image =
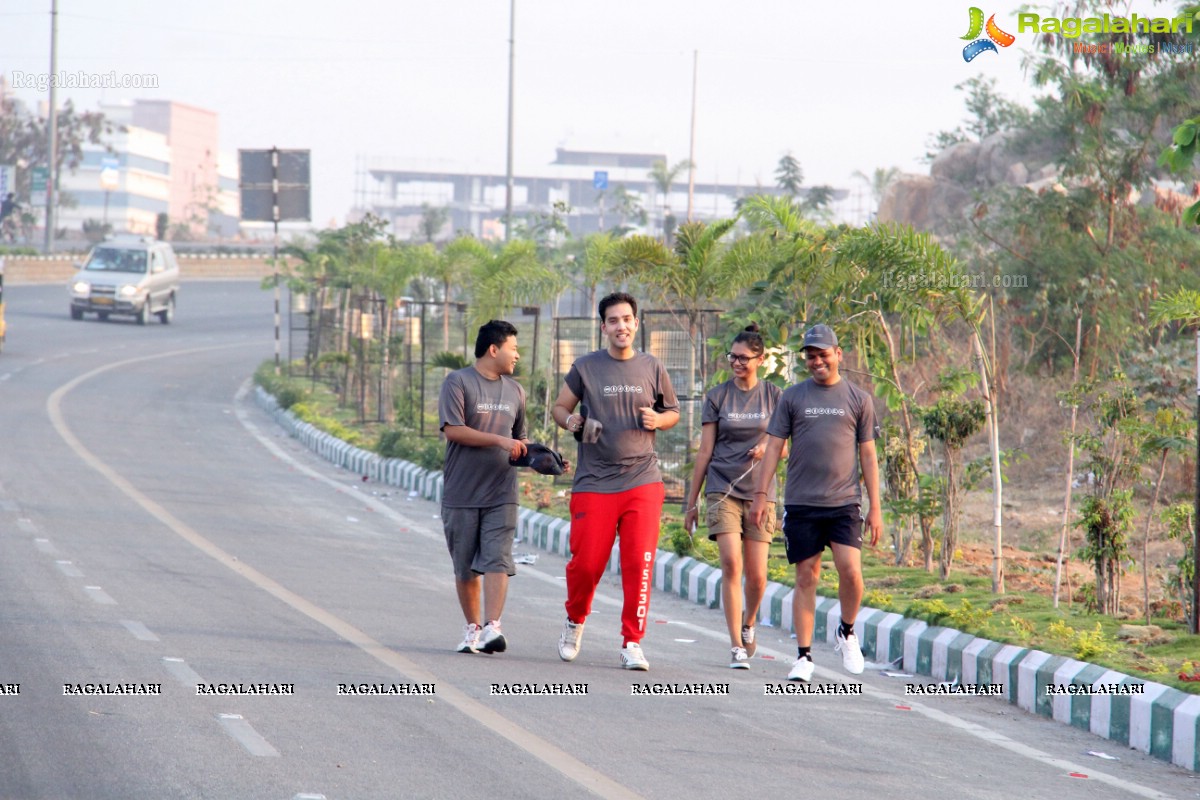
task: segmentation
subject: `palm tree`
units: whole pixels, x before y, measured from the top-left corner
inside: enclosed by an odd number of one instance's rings
[[[664,229],[664,239],[668,238],[670,233],[666,231],[666,221],[670,214],[669,206],[667,205],[673,184],[682,172],[692,168],[692,162],[687,159],[677,162],[674,166],[668,167],[667,162],[660,159],[653,163],[647,177],[653,182],[661,200],[662,218]]]
[[[614,273],[619,277],[636,283],[648,299],[663,308],[679,308],[684,314],[689,340],[688,382],[680,396],[695,397],[702,393],[706,377],[702,368],[698,375],[699,353],[703,342],[700,336],[700,321],[703,310],[715,301],[733,298],[754,279],[748,262],[731,257],[721,240],[736,224],[736,219],[724,219],[712,223],[686,222],[680,228],[674,247],[669,249],[659,240],[645,236],[634,236],[620,241],[613,256]],[[688,450],[691,455],[695,448],[695,403],[689,403],[687,410]]]
[[[442,305],[443,351],[450,351],[450,305],[452,301],[454,287],[463,287],[477,264],[489,257],[489,251],[486,245],[471,236],[460,236],[448,244],[433,260],[426,274],[435,279],[441,284]]]
[[[393,241],[373,242],[370,248],[370,261],[361,272],[361,285],[382,298],[382,348],[379,381],[380,389],[376,420],[392,424],[395,420],[391,375],[392,321],[397,303],[413,279],[424,272],[428,265],[435,260],[435,252],[430,244],[410,245]]]
[[[871,194],[875,210],[871,218],[877,213],[885,192],[892,182],[900,175],[899,167],[882,168],[876,167],[870,177],[857,169],[852,173],[852,177],[858,178],[866,184]]]

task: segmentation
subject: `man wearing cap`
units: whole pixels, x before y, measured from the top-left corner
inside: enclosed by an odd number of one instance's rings
[[[859,471],[867,489],[869,504],[866,520],[872,546],[876,545],[883,530],[875,442],[879,434],[872,396],[839,376],[843,352],[831,327],[820,323],[806,331],[803,350],[810,378],[785,390],[767,428],[768,440],[750,513],[757,525],[765,513],[768,484],[773,478],[785,441],[790,440],[784,504],[784,533],[788,561],[795,565],[796,577],[793,595],[793,622],[799,654],[788,676],[788,680],[809,682],[814,672],[811,650],[821,555],[828,544],[838,573],[841,619],[834,648],[841,653],[844,669],[853,674],[862,674],[865,663],[853,628],[863,593],[860,555],[863,527]]]
[[[475,364],[448,374],[442,385],[439,398],[440,427],[446,438],[441,517],[454,569],[457,596],[466,621],[463,639],[456,651],[466,653],[500,653],[508,646],[500,625],[509,578],[516,573],[512,552],[518,505],[516,472],[510,466],[510,459],[520,459],[527,454],[524,388],[511,377],[518,362],[517,329],[508,321],[492,320],[480,327],[475,345]]]

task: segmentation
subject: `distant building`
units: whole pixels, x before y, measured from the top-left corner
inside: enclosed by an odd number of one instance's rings
[[[73,175],[64,171],[59,180],[75,205],[58,209],[56,225],[77,232],[88,221],[111,224],[113,231],[154,235],[158,214],[167,213],[170,238],[234,237],[238,229],[237,159],[219,153],[217,113],[165,100],[139,100],[101,104],[100,110],[114,124],[114,133],[107,143],[113,152],[100,145],[85,144],[83,163]]]
[[[571,208],[564,220],[574,237],[609,229],[621,224],[655,234],[661,232],[663,218],[669,210],[679,224],[687,219],[688,175],[682,172],[665,198],[648,175],[656,161],[668,161],[666,154],[577,151],[558,148],[555,160],[539,175],[514,175],[513,214],[519,225],[533,214],[548,214],[559,201]],[[480,238],[503,238],[506,197],[506,175],[449,170],[399,168],[377,160],[361,164],[356,180],[356,214],[371,213],[390,222],[396,235],[404,239],[416,236],[424,207],[449,209],[449,219],[437,238],[444,239],[463,229]],[[696,182],[693,197],[693,216],[703,220],[733,216],[738,198],[756,194],[779,194],[777,187],[732,183]],[[622,193],[644,209],[649,219],[643,227],[619,203]],[[847,193],[839,189],[835,194],[839,198]]]

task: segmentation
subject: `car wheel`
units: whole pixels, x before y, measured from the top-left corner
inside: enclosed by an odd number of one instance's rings
[[[158,314],[159,319],[162,324],[169,324],[173,321],[175,309],[175,301],[174,294],[168,297],[167,303],[163,310],[159,311]]]
[[[137,315],[136,320],[138,325],[145,325],[150,322],[151,316],[150,300],[148,296],[145,302],[144,302]]]
[[[83,311],[80,309],[71,306],[70,311],[70,316],[72,320],[83,320]]]
[[[97,312],[97,317],[99,321],[106,321],[109,317],[109,312]]]

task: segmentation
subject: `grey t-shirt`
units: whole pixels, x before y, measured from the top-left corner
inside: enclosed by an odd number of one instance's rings
[[[858,444],[878,439],[879,433],[872,396],[843,379],[832,386],[824,386],[810,379],[785,390],[768,426],[768,434],[791,440],[785,487],[785,504],[836,507],[861,503]]]
[[[732,379],[713,388],[706,394],[702,414],[702,424],[716,424],[716,438],[705,480],[705,491],[724,493],[752,464],[748,451],[764,440],[768,424],[783,391],[767,381],[760,381],[750,390],[741,390]],[[759,474],[756,468],[736,483],[730,491],[729,496],[747,500],[752,499]],[[776,501],[776,481],[772,480],[769,485],[768,501]]]
[[[497,380],[489,380],[479,373],[472,365],[449,374],[443,382],[439,397],[440,430],[448,425],[469,427],[480,431],[517,439],[526,439],[525,394],[520,384],[508,376],[502,376]],[[443,506],[460,508],[486,508],[498,505],[517,503],[517,471],[508,464],[509,453],[503,447],[470,447],[447,441],[443,481]]]
[[[587,416],[600,421],[604,427],[598,443],[592,444],[580,443],[573,490],[582,492],[617,493],[643,485],[662,481],[654,448],[655,432],[645,430],[641,423],[641,408],[654,405],[658,393],[663,397],[663,410],[678,410],[678,403],[666,370],[658,360],[649,354],[639,353],[626,360],[615,359],[605,350],[598,350],[576,359],[564,382],[581,402],[580,414],[585,407]]]

